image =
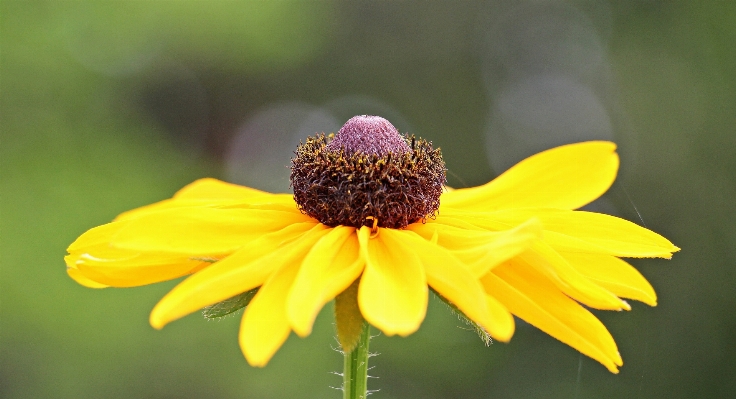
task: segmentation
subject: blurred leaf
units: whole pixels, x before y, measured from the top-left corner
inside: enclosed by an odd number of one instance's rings
[[[224,317],[241,309],[246,307],[257,293],[260,287],[258,287],[215,304],[208,306],[203,309],[203,316],[207,319],[214,319]]]

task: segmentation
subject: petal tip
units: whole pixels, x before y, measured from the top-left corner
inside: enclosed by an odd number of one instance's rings
[[[515,330],[513,327],[508,331],[504,331],[503,333],[495,332],[491,334],[492,338],[500,342],[506,343],[510,342],[510,341],[514,334]]]
[[[305,338],[311,335],[312,329],[311,325],[306,325],[294,323],[290,323],[291,325],[292,330],[301,338]]]
[[[249,353],[249,351],[244,348],[241,348],[244,356],[249,365],[253,367],[257,367],[262,368],[266,366],[271,358],[266,359]]]
[[[160,319],[160,318],[155,316],[153,312],[149,318],[149,323],[151,327],[157,330],[161,330],[166,324],[165,322]]]
[[[251,348],[245,344],[241,338],[240,345],[241,351],[249,365],[253,367],[257,367],[262,368],[266,366],[269,362],[275,353],[278,348],[272,351],[266,350],[262,348]]]

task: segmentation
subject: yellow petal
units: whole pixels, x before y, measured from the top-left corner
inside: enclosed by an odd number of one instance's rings
[[[290,210],[297,210],[291,194],[273,194],[250,188],[224,182],[210,178],[203,178],[189,184],[177,192],[172,198],[124,212],[116,217],[116,221],[125,220],[139,217],[146,214],[172,208],[205,206],[210,207],[221,206],[234,203],[279,203],[290,202]]]
[[[111,239],[120,229],[127,224],[123,222],[113,222],[92,228],[84,233],[79,237],[67,248],[67,252],[71,254],[80,254],[87,251],[90,247],[98,247],[102,245],[108,245]]]
[[[266,194],[268,193],[255,189],[225,182],[212,178],[203,178],[193,182],[179,190],[173,197],[176,199],[228,199],[239,200],[258,195]]]
[[[512,229],[498,232],[460,228],[442,223],[447,220],[442,218],[440,222],[423,224],[417,223],[410,225],[409,229],[416,232],[427,239],[436,235],[438,245],[450,249],[452,254],[457,257],[464,263],[469,266],[476,278],[480,277],[488,272],[493,267],[517,255],[523,251],[534,241],[542,238],[542,225],[535,219],[531,219]]]
[[[153,327],[159,329],[168,323],[204,307],[221,301],[262,285],[271,274],[284,264],[299,263],[314,243],[326,233],[327,229],[324,225],[312,223],[299,223],[249,242],[237,252],[189,277],[180,283],[155,306],[150,316],[150,322]]]
[[[311,333],[313,323],[323,306],[342,292],[356,280],[362,272],[365,261],[360,255],[356,231],[355,227],[337,226],[316,243],[304,259],[295,281],[288,295],[287,308],[288,319],[294,331],[303,338]]]
[[[517,209],[494,212],[486,215],[498,222],[516,225],[533,217],[541,221],[545,230],[559,233],[585,241],[622,257],[663,257],[668,258],[679,249],[665,238],[654,232],[629,221],[616,217],[604,214],[590,212],[555,209],[541,209]],[[557,235],[552,235],[547,240],[553,247],[558,243],[553,240],[559,240],[561,245],[566,245],[569,241],[562,239]]]
[[[81,257],[89,252],[95,253],[99,255],[106,255],[111,251],[115,250],[108,245],[111,237],[119,231],[126,223],[114,222],[95,227],[85,232],[70,245],[67,250],[70,253],[64,258],[67,266],[67,272],[70,277],[82,285],[92,288],[100,288],[107,287],[107,285],[93,279],[78,269],[78,265]]]
[[[452,303],[469,318],[485,328],[494,338],[503,339],[506,333],[503,329],[497,330],[487,306],[483,289],[478,279],[467,266],[445,249],[424,239],[412,231],[395,230],[390,233],[396,236],[395,244],[405,253],[416,253],[421,261],[427,277],[427,284]]]
[[[242,351],[249,364],[256,367],[264,367],[288,337],[291,330],[288,322],[286,304],[290,288],[299,270],[300,262],[290,262],[282,264],[280,269],[271,275],[263,285],[250,303],[246,308],[241,321],[239,336],[239,343]],[[302,256],[306,255],[306,251],[302,251]]]
[[[520,267],[530,266],[545,276],[563,292],[572,298],[592,308],[608,310],[630,310],[630,305],[609,291],[592,282],[575,269],[558,253],[542,242],[536,242],[531,245],[530,249],[510,261]]]
[[[593,201],[605,192],[615,180],[620,160],[615,152],[616,145],[610,142],[592,141],[561,146],[534,155],[520,162],[490,182],[482,186],[445,192],[441,198],[442,206],[467,210],[488,211],[499,209],[530,207],[547,207],[569,209],[576,209]]]
[[[487,306],[491,317],[491,324],[492,328],[488,332],[496,339],[503,342],[509,342],[513,335],[515,330],[515,322],[513,316],[506,307],[495,298],[489,295],[485,296]]]
[[[390,336],[395,334],[406,336],[416,331],[425,317],[428,298],[428,291],[425,273],[420,260],[414,251],[404,251],[400,241],[401,237],[397,230],[381,228],[377,237],[370,239],[370,228],[362,227],[358,233],[361,252],[366,260],[366,264],[360,283],[358,297],[361,313],[368,322]]]
[[[617,373],[622,361],[612,337],[603,324],[589,312],[573,300],[562,293],[542,276],[527,268],[510,266],[505,264],[496,268],[481,280],[486,291],[500,302],[515,315],[535,326],[544,332],[603,364],[610,372]]]
[[[97,250],[93,247],[87,252],[80,255],[76,261],[76,267],[88,277],[100,283],[116,287],[129,287],[145,285],[174,279],[194,272],[211,264],[201,260],[175,254],[157,253],[142,253],[112,248],[105,246]]]
[[[122,248],[141,251],[156,251],[185,254],[195,256],[217,255],[230,253],[240,248],[247,242],[266,234],[296,223],[314,221],[306,215],[296,213],[264,210],[238,209],[220,209],[191,207],[170,209],[152,213],[127,221],[125,226],[112,238],[112,245]]]
[[[291,194],[274,194],[264,193],[262,194],[250,196],[245,199],[217,198],[192,198],[186,197],[180,198],[168,199],[127,211],[117,216],[114,221],[120,221],[133,219],[145,216],[149,214],[169,209],[176,208],[206,207],[217,208],[233,208],[274,210],[292,212],[296,213],[300,212]]]
[[[561,252],[570,252],[617,256],[624,256],[614,249],[598,245],[586,240],[553,231],[544,231],[544,241],[555,250]]]
[[[145,214],[175,207],[202,206],[210,206],[225,202],[231,202],[235,200],[243,200],[252,196],[265,193],[261,191],[220,181],[212,178],[204,178],[195,181],[182,188],[171,198],[124,212],[116,217],[116,221],[129,219],[139,217]]]
[[[210,207],[231,202],[231,200],[219,200],[219,201],[208,199],[189,199],[181,200],[167,199],[146,205],[130,210],[124,212],[118,215],[114,220],[115,222],[126,221],[164,210],[175,208],[206,207]]]
[[[301,213],[298,206],[294,200],[293,195],[289,194],[265,194],[263,195],[251,197],[244,201],[235,201],[227,203],[223,203],[217,206],[224,209],[229,208],[274,210],[297,213]]]
[[[67,271],[68,275],[78,283],[89,288],[105,288],[109,286],[99,283],[90,279],[82,274],[79,270],[75,268],[67,267]]]
[[[655,291],[646,279],[633,267],[626,262],[613,256],[579,253],[560,253],[574,268],[597,284],[620,297],[637,300],[653,306],[657,305],[657,297]]]

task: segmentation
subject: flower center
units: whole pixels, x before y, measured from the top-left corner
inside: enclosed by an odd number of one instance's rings
[[[433,216],[439,207],[439,198],[445,182],[445,165],[439,149],[433,149],[430,142],[411,136],[402,136],[390,122],[381,117],[364,115],[350,118],[336,135],[319,134],[308,138],[305,143],[299,145],[291,162],[291,174],[290,178],[295,200],[303,212],[329,226],[344,225],[358,227],[365,226],[376,227],[401,228]]]

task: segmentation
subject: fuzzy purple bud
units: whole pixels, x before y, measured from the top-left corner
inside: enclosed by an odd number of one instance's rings
[[[342,148],[348,156],[357,153],[363,153],[369,155],[385,156],[389,153],[400,154],[411,152],[411,149],[395,127],[387,120],[378,116],[359,115],[350,119],[345,123],[331,142],[326,146],[326,150],[331,151],[338,151]]]

